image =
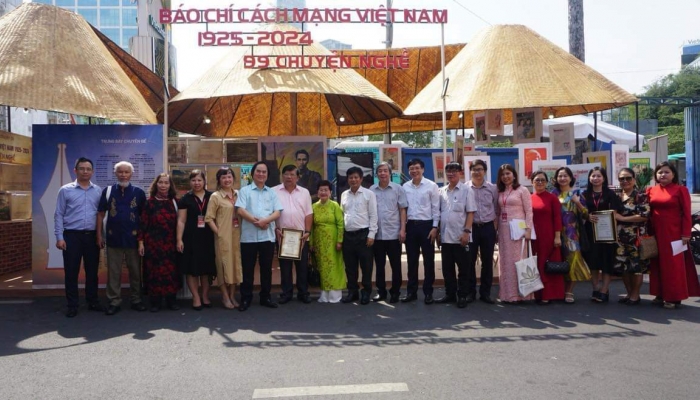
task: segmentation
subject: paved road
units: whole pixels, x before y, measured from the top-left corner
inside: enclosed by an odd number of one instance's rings
[[[0,398],[91,398],[219,398],[252,399],[276,394],[313,393],[324,399],[503,399],[585,399],[596,398],[695,399],[700,388],[697,370],[700,303],[692,301],[677,311],[651,307],[648,295],[641,306],[632,307],[616,304],[597,305],[585,300],[590,285],[582,284],[577,287],[577,304],[505,306],[475,303],[463,310],[444,305],[404,304],[339,305],[290,303],[272,311],[256,306],[244,313],[216,308],[198,312],[186,309],[177,312],[137,313],[126,309],[114,317],[82,311],[75,319],[64,318],[62,298],[0,299],[1,338],[0,343]],[[621,282],[613,282],[612,294],[621,293]]]

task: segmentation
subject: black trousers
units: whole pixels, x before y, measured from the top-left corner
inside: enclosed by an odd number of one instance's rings
[[[470,288],[468,284],[470,275],[474,273],[474,265],[470,253],[460,244],[456,244],[442,243],[442,268],[446,291],[446,295],[456,295],[460,297],[465,297],[469,294]],[[458,276],[455,269],[455,265],[457,266]]]
[[[432,220],[425,221],[409,220],[407,223],[405,249],[406,247],[408,270],[407,294],[412,294],[417,293],[418,285],[418,276],[419,258],[422,251],[423,257],[424,275],[423,290],[424,294],[432,294],[435,277],[435,248],[428,236],[432,228]]]
[[[392,294],[399,294],[402,282],[401,259],[401,242],[397,239],[395,240],[375,240],[373,248],[374,259],[376,267],[375,277],[377,290],[382,295],[387,295],[385,270],[387,255],[391,268],[391,278],[392,284],[389,292]]]
[[[296,266],[296,279],[298,296],[308,295],[308,275],[309,253],[309,243],[305,241],[302,251],[300,260],[291,260],[282,258],[278,258],[281,272],[281,281],[282,295],[291,298],[293,297],[293,267]]]
[[[251,302],[253,297],[254,276],[256,261],[259,261],[260,271],[260,282],[261,286],[260,297],[261,301],[270,299],[272,272],[271,270],[275,245],[275,242],[257,242],[255,243],[241,243],[241,256],[243,281],[240,288],[242,301]]]
[[[342,252],[346,270],[348,292],[353,293],[357,292],[359,288],[358,281],[358,264],[362,271],[362,282],[363,292],[372,293],[372,270],[373,266],[372,253],[372,248],[367,246],[367,237],[370,229],[366,228],[351,232],[344,232]]]
[[[96,243],[96,231],[80,231],[64,230],[64,239],[66,243],[66,248],[63,252],[64,271],[65,275],[64,280],[67,303],[68,308],[78,308],[79,304],[79,295],[78,282],[81,260],[83,261],[85,273],[85,293],[87,304],[94,304],[98,303],[98,276],[99,256],[100,250]]]
[[[479,292],[480,296],[489,297],[493,281],[493,258],[494,248],[497,241],[497,235],[493,221],[481,224],[474,223],[472,227],[472,237],[473,241],[470,245],[470,251],[472,266],[468,280],[469,290],[469,295],[476,295],[476,284],[477,280],[475,267],[477,258],[477,253],[480,253],[481,265],[481,282]]]

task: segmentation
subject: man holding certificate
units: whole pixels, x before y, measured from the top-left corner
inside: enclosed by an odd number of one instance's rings
[[[293,280],[292,267],[296,266],[297,299],[307,304],[311,302],[307,282],[309,251],[308,239],[313,221],[313,216],[311,196],[308,190],[298,185],[299,171],[296,166],[291,164],[282,167],[283,183],[273,188],[284,210],[277,221],[275,233],[280,249],[278,254],[281,273],[281,282],[282,292],[279,298],[279,304],[284,304],[293,299]]]

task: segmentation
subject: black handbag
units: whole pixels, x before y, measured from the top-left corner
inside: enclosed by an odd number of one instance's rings
[[[546,274],[561,275],[565,275],[569,273],[570,269],[570,265],[568,261],[547,261],[545,264],[545,268],[544,270]]]
[[[583,215],[579,213],[577,216],[578,227],[579,239],[579,246],[582,252],[588,252],[591,248],[590,239],[588,234],[588,230],[586,226],[586,221],[583,217]]]

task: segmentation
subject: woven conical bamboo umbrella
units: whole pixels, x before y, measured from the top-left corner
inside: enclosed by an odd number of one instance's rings
[[[224,57],[198,80],[171,100],[169,106],[169,126],[179,131],[214,137],[240,137],[263,136],[306,135],[338,136],[338,126],[362,124],[389,119],[401,115],[402,110],[396,103],[352,69],[247,69],[244,65],[244,56],[253,52],[256,56],[313,55],[332,55],[330,51],[317,44],[306,46],[262,46],[235,48]],[[263,26],[266,31],[282,30],[287,31],[296,29],[288,25]]]
[[[511,110],[515,108],[542,108],[542,115],[558,117],[604,110],[622,106],[637,101],[636,97],[628,93],[582,62],[554,44],[523,25],[496,25],[484,29],[475,36],[445,68],[446,76],[450,79],[446,97],[447,111],[465,111],[465,126],[472,127],[472,112],[502,109],[505,123],[512,123]],[[408,116],[430,113],[442,112],[442,100],[440,95],[443,85],[441,75],[437,75],[413,100],[403,113]]]
[[[33,3],[26,3],[0,18],[0,104],[105,118],[136,124],[156,124],[156,116],[137,89],[94,32],[92,27],[79,15],[57,7]]]

